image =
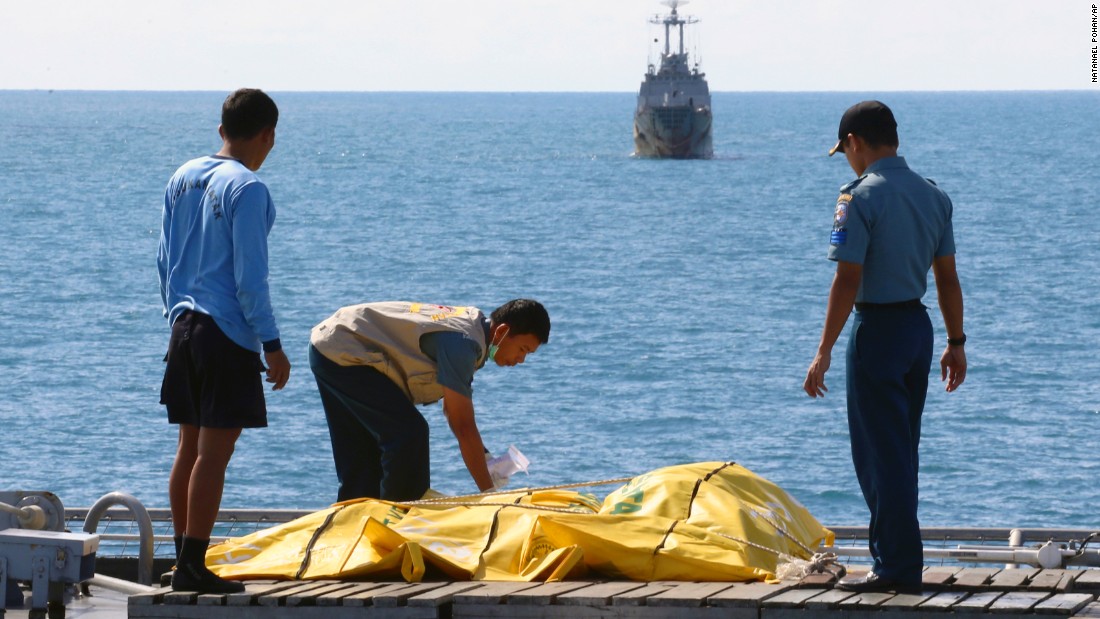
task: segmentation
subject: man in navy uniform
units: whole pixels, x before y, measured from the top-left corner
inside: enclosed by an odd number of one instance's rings
[[[920,591],[924,555],[917,516],[918,478],[918,444],[932,356],[933,331],[926,307],[921,302],[931,267],[947,334],[947,345],[939,361],[947,392],[954,392],[965,380],[967,365],[964,349],[963,296],[956,270],[951,201],[939,187],[910,170],[904,158],[898,156],[897,124],[891,110],[879,101],[865,101],[848,108],[840,121],[837,144],[829,153],[843,152],[858,178],[842,187],[835,208],[829,258],[838,264],[828,297],[825,323],[816,355],[807,372],[803,388],[810,397],[823,397],[827,389],[823,379],[831,364],[831,351],[854,305],[856,309],[846,355],[848,420],[855,471],[870,512],[869,547],[875,563],[868,575],[840,580],[838,588],[855,591]]]

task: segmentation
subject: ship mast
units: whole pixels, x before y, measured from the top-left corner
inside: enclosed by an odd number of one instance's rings
[[[685,4],[690,0],[665,0],[661,3],[671,8],[671,13],[666,16],[657,15],[649,21],[656,25],[663,25],[665,37],[664,55],[667,59],[671,54],[671,27],[675,25],[678,29],[679,40],[678,45],[678,56],[684,56],[684,26],[688,24],[698,23],[698,19],[690,16],[685,18],[681,18],[678,13],[677,9],[679,5]]]

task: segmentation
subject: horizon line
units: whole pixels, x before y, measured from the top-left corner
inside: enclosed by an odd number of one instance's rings
[[[859,89],[835,90],[711,90],[711,94],[838,94],[882,92],[897,93],[1082,93],[1095,92],[1100,95],[1100,90],[1085,88],[995,88],[993,89]],[[635,90],[324,90],[264,89],[264,92],[290,94],[500,94],[504,95],[527,94],[622,94],[637,95]],[[202,93],[220,93],[231,92],[235,89],[156,89],[64,88],[0,88],[0,93],[161,93],[169,94]]]

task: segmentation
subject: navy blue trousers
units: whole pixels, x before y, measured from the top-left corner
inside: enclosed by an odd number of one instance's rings
[[[856,475],[870,512],[869,545],[874,562],[873,571],[881,577],[903,583],[920,583],[923,564],[923,551],[917,515],[919,458],[918,453],[922,415],[927,392],[933,340],[931,323],[925,308],[870,308],[856,312],[847,350],[847,405],[852,454]]]
[[[423,416],[400,387],[382,373],[367,366],[342,366],[329,360],[309,345],[309,361],[319,390],[329,429],[335,466],[339,482],[338,501],[360,498],[378,498],[394,501],[419,500],[430,486],[429,427]]]

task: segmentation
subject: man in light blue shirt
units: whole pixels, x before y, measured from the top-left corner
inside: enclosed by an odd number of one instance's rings
[[[831,363],[831,350],[854,306],[856,310],[846,356],[848,419],[854,468],[870,512],[869,545],[874,564],[869,575],[841,580],[837,587],[850,591],[920,591],[923,555],[917,512],[920,425],[927,391],[933,344],[932,324],[920,299],[925,295],[929,268],[934,272],[940,308],[948,335],[947,346],[941,357],[941,380],[947,380],[946,390],[951,393],[964,381],[967,367],[963,326],[963,297],[956,269],[951,200],[933,183],[912,172],[898,153],[897,125],[891,110],[879,101],[864,101],[849,108],[841,118],[837,145],[828,153],[843,152],[858,178],[842,187],[834,211],[829,257],[837,263],[819,346],[803,385],[809,397],[822,397],[828,390],[823,379]]]
[[[243,584],[220,579],[205,567],[205,556],[221,500],[225,472],[242,428],[267,426],[266,406],[260,374],[265,371],[259,352],[263,351],[268,382],[278,391],[289,379],[290,364],[282,349],[269,295],[267,236],[275,220],[275,209],[266,186],[255,174],[273,147],[279,110],[269,96],[257,89],[241,89],[229,95],[223,105],[219,131],[224,143],[217,154],[188,161],[171,178],[165,192],[162,227],[157,260],[162,304],[172,330],[161,391],[161,403],[166,406],[170,423],[179,425],[178,447],[169,482],[169,493],[177,550],[177,566],[171,583],[174,590],[219,593],[243,592]]]

